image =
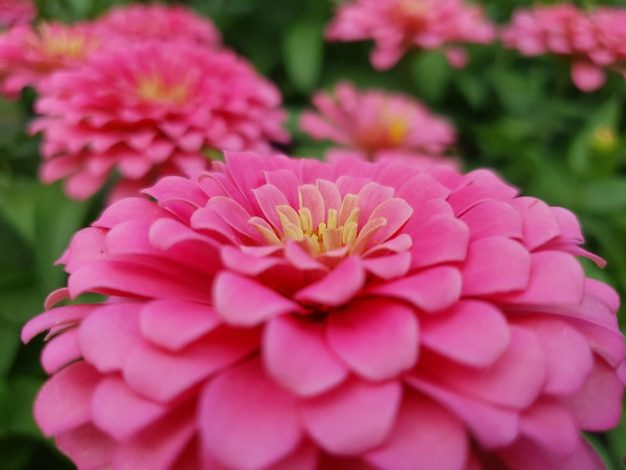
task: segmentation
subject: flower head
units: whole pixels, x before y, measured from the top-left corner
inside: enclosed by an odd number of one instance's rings
[[[9,98],[17,98],[22,89],[27,86],[37,86],[42,79],[59,70],[73,69],[83,64],[89,55],[100,46],[101,41],[87,23],[78,23],[71,26],[53,22],[41,22],[37,26],[19,25],[0,35],[0,93]]]
[[[554,5],[538,5],[530,9],[520,9],[515,12],[511,21],[502,34],[503,41],[508,47],[517,49],[524,55],[531,56],[548,53],[566,57],[572,61],[571,77],[575,85],[582,91],[592,91],[601,87],[606,80],[604,69],[613,70],[626,76],[626,14],[626,8],[602,7],[586,12],[569,3]]]
[[[455,142],[455,132],[453,127],[444,119],[432,115],[424,105],[406,95],[371,89],[360,92],[348,83],[344,82],[337,85],[332,94],[316,93],[312,99],[319,112],[305,111],[300,122],[300,127],[316,139],[328,139],[340,145],[343,149],[334,149],[328,152],[328,159],[349,155],[372,161],[389,158],[416,165],[425,166],[440,164],[457,165],[454,161],[441,156]]]
[[[35,17],[37,13],[36,8],[32,0],[0,0],[0,26],[10,27],[31,22]]]
[[[118,38],[124,41],[160,40],[165,41],[182,41],[204,46],[214,47],[220,44],[221,40],[220,34],[211,21],[198,15],[192,10],[187,9],[179,5],[175,6],[159,4],[133,4],[125,6],[119,6],[111,9],[104,15],[96,20],[94,25],[108,41]]]
[[[50,295],[48,305],[89,291],[109,296],[102,304],[59,306],[40,315],[24,326],[23,339],[50,330],[41,363],[52,376],[37,396],[35,413],[38,424],[79,467],[243,469],[318,468],[462,468],[484,464],[516,468],[591,468],[599,460],[580,435],[580,430],[601,431],[618,424],[626,372],[623,337],[617,327],[618,297],[608,285],[586,278],[576,255],[595,257],[578,246],[582,241],[579,224],[571,212],[522,196],[486,169],[463,175],[442,167],[426,170],[353,160],[326,162],[230,153],[223,164],[197,178],[167,177],[145,192],[154,199],[128,198],[111,205],[92,226],[77,232],[61,261],[69,274],[68,287]]]
[[[336,16],[328,28],[326,35],[329,40],[350,41],[371,39],[377,44],[371,56],[372,65],[378,69],[387,69],[393,66],[408,49],[445,49],[451,64],[460,68],[466,63],[465,50],[458,44],[469,43],[489,43],[495,38],[494,27],[485,19],[479,7],[465,5],[462,0],[354,0],[340,7]]]
[[[209,148],[224,150],[252,150],[264,153],[271,153],[271,141],[283,141],[288,137],[281,126],[285,113],[279,109],[280,95],[274,86],[256,74],[249,64],[231,52],[210,50],[188,43],[143,42],[132,47],[98,51],[82,69],[56,73],[40,85],[40,96],[35,106],[40,116],[32,122],[31,131],[43,133],[41,178],[46,182],[67,178],[66,192],[75,199],[89,197],[101,187],[114,169],[121,174],[122,180],[113,199],[123,194],[134,193],[153,183],[157,177],[169,174],[187,174],[206,168],[210,160],[202,154]]]

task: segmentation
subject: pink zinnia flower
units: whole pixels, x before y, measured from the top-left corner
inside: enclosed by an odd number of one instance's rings
[[[69,274],[68,287],[50,295],[48,305],[89,292],[110,296],[101,304],[56,306],[30,321],[23,329],[23,340],[50,330],[41,363],[52,376],[35,399],[35,418],[42,429],[81,468],[321,469],[340,468],[427,469],[497,467],[552,469],[591,468],[600,461],[579,431],[603,431],[618,424],[626,372],[623,337],[617,326],[618,297],[611,287],[586,277],[576,255],[594,257],[579,247],[583,236],[573,213],[523,196],[485,169],[462,175],[441,166],[428,171],[351,159],[334,163],[230,153],[223,164],[197,178],[167,177],[145,193],[154,199],[128,198],[113,204],[91,227],[78,231],[61,260]]]
[[[228,51],[215,52],[191,44],[151,42],[119,49],[98,51],[82,69],[56,73],[39,86],[40,96],[34,107],[41,116],[33,121],[30,131],[43,133],[41,179],[46,182],[67,178],[65,189],[70,196],[79,199],[89,197],[100,189],[114,169],[121,174],[122,180],[112,199],[138,191],[153,183],[159,176],[169,174],[189,174],[207,167],[210,160],[202,153],[211,148],[223,150],[252,150],[264,153],[272,153],[270,141],[285,141],[288,136],[281,126],[286,114],[279,108],[281,97],[275,86],[258,75],[247,62]]]
[[[79,23],[71,26],[53,22],[43,22],[36,26],[19,25],[0,35],[0,94],[12,99],[17,98],[24,87],[29,86],[37,86],[40,80],[48,76],[55,71],[75,68],[83,64],[86,59],[100,44],[100,40],[87,23]]]
[[[581,11],[571,3],[552,5],[538,5],[530,9],[520,9],[515,12],[509,25],[503,30],[502,37],[506,46],[519,50],[523,55],[532,56],[548,53],[566,57],[572,61],[571,78],[575,85],[582,91],[592,91],[601,87],[606,79],[604,69],[613,70],[626,76],[626,10],[622,8],[603,7],[587,12]]]
[[[350,41],[371,39],[377,44],[371,56],[372,65],[378,69],[387,69],[395,65],[408,48],[435,49],[444,48],[451,64],[456,67],[463,67],[467,60],[465,50],[459,45],[465,43],[489,43],[495,38],[494,26],[485,19],[480,7],[465,5],[462,0],[355,0],[340,7],[336,16],[328,28],[326,36],[329,40]]]
[[[344,156],[350,156],[373,161],[388,158],[419,166],[430,166],[438,164],[457,165],[454,160],[443,158],[442,154],[448,150],[456,140],[454,128],[444,119],[435,116],[422,104],[406,95],[375,89],[370,89],[359,92],[349,83],[344,82],[337,85],[331,95],[319,92],[313,96],[313,101],[319,112],[305,111],[300,119],[300,128],[316,139],[329,139],[344,148],[330,150],[327,155],[328,160]]]
[[[11,27],[20,24],[30,23],[35,17],[37,13],[34,3],[30,0],[0,0],[0,26]]]
[[[180,5],[174,6],[159,4],[133,4],[114,8],[95,21],[94,25],[108,41],[118,38],[127,41],[159,40],[168,41],[183,41],[205,46],[218,46],[221,42],[221,35],[209,19],[200,16],[192,10],[187,9]]]

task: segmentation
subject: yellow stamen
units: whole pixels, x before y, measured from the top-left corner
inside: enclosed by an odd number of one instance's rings
[[[156,74],[142,77],[138,80],[137,87],[137,94],[143,99],[150,102],[161,103],[169,103],[180,104],[184,103],[188,96],[188,88],[183,84],[165,84],[162,77]]]

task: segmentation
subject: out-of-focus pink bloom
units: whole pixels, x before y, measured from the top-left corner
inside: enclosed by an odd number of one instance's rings
[[[211,47],[221,44],[221,35],[209,19],[200,16],[193,11],[179,5],[175,6],[159,4],[132,4],[127,6],[120,6],[112,9],[94,22],[94,27],[109,41],[116,39],[127,41],[159,40],[168,41],[183,41]]]
[[[376,89],[371,89],[360,92],[349,83],[345,82],[338,84],[332,94],[316,93],[312,99],[319,112],[305,111],[302,115],[299,127],[316,139],[328,139],[340,145],[344,149],[331,149],[326,156],[329,160],[345,156],[351,156],[372,161],[389,158],[420,166],[431,166],[435,164],[446,164],[456,166],[456,161],[442,157],[455,141],[455,130],[445,119],[433,116],[424,105],[405,95]]]
[[[326,36],[329,40],[350,41],[371,39],[377,44],[371,55],[371,62],[376,69],[387,69],[395,65],[408,49],[445,49],[451,65],[458,67],[464,66],[466,61],[465,52],[460,45],[466,43],[489,43],[495,38],[495,28],[485,18],[480,7],[467,5],[461,0],[355,0],[340,7],[336,16],[327,29]]]
[[[10,27],[31,22],[35,17],[37,13],[34,3],[30,0],[0,0],[0,26]]]
[[[272,152],[271,141],[285,141],[288,137],[281,126],[286,113],[279,108],[281,97],[275,86],[258,75],[247,62],[228,51],[215,52],[187,43],[145,42],[132,47],[98,51],[84,67],[76,70],[56,73],[41,83],[35,109],[41,115],[33,121],[29,131],[43,133],[41,177],[44,183],[67,178],[65,188],[69,196],[79,199],[89,197],[101,188],[114,169],[123,177],[117,192],[112,199],[143,189],[165,174],[189,174],[207,167],[210,160],[202,154],[209,148],[224,150],[252,150],[266,154]]]
[[[71,26],[53,22],[43,22],[35,27],[28,25],[19,25],[0,35],[0,93],[8,98],[14,99],[18,97],[22,89],[27,86],[37,86],[40,80],[56,71],[75,68],[83,63],[87,58],[100,44],[100,40],[88,24],[80,23]]]
[[[584,240],[574,214],[530,197],[523,197],[486,169],[463,175],[441,166],[425,171],[351,159],[333,163],[245,154],[227,154],[225,163],[197,178],[167,177],[145,192],[154,199],[128,198],[111,205],[91,227],[78,231],[61,260],[69,274],[68,287],[50,295],[47,305],[91,291],[110,297],[104,303],[53,307],[24,326],[23,340],[49,330],[41,363],[52,376],[36,398],[35,414],[38,424],[80,468],[320,469],[339,468],[417,469],[490,468],[593,469],[600,461],[579,431],[603,431],[619,423],[626,370],[623,339],[615,319],[619,300],[612,287],[586,277],[576,255],[596,258],[578,246]]]
[[[574,83],[580,90],[589,92],[600,88],[605,82],[605,69],[616,71],[626,76],[626,9],[621,8],[603,7],[587,12],[582,11],[572,4],[565,3],[554,5],[538,5],[530,9],[520,9],[515,12],[510,23],[502,32],[502,38],[506,46],[517,49],[522,55],[533,56],[548,53],[569,58],[572,62],[571,76]]]

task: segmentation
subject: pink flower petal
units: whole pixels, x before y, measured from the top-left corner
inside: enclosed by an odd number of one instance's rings
[[[91,420],[91,412],[90,405],[94,390],[101,378],[100,374],[92,367],[84,361],[80,361],[66,367],[49,379],[43,386],[36,397],[34,405],[34,414],[38,425],[46,435],[50,436],[64,432],[85,424]]]
[[[294,298],[301,302],[325,305],[334,307],[343,305],[353,298],[361,289],[365,282],[365,271],[363,265],[358,257],[354,256],[350,256],[345,259],[333,270],[319,281],[309,285],[299,291],[295,294]]]
[[[524,290],[528,285],[531,265],[531,258],[526,249],[518,242],[507,238],[495,237],[488,237],[473,241],[469,246],[466,260],[462,268],[463,276],[463,296],[474,296]]]
[[[62,335],[54,336],[47,342],[41,354],[41,362],[44,369],[49,375],[56,372],[64,366],[82,357],[82,354],[78,346],[78,330],[75,328],[64,332]]]
[[[521,239],[523,235],[522,226],[522,219],[520,215],[509,203],[492,200],[487,200],[474,206],[462,215],[460,219],[470,227],[470,236],[472,240],[488,237],[503,237]]]
[[[281,385],[302,396],[315,395],[325,391],[343,381],[347,375],[347,371],[345,367],[334,355],[327,344],[324,333],[325,329],[322,324],[316,324],[307,318],[299,319],[286,315],[271,319],[264,331],[263,354],[264,363],[270,375]]]
[[[452,267],[443,266],[424,270],[417,274],[367,288],[364,292],[404,300],[417,307],[427,312],[435,312],[447,308],[460,298],[461,286],[461,276],[458,270]]]
[[[268,470],[314,470],[318,468],[318,455],[319,453],[317,448],[309,441],[305,440],[301,444],[292,454],[267,469]]]
[[[45,312],[28,321],[22,330],[21,337],[22,341],[26,343],[33,339],[36,335],[55,327],[59,327],[64,325],[69,326],[79,323],[82,319],[90,315],[96,309],[100,307],[98,305],[78,304],[59,307]]]
[[[618,424],[620,417],[622,405],[622,399],[624,392],[624,386],[618,378],[614,369],[607,365],[603,360],[596,357],[594,361],[594,366],[582,387],[573,394],[563,397],[564,402],[580,428],[589,431],[604,431],[612,428]]]
[[[145,343],[138,343],[131,349],[126,358],[123,371],[125,380],[133,390],[146,397],[159,402],[169,402],[182,394],[190,388],[220,370],[237,362],[259,347],[259,331],[250,329],[232,329],[224,326],[216,329],[201,340],[194,343],[179,352],[169,352]]]
[[[583,92],[591,92],[596,90],[603,86],[606,80],[605,73],[602,68],[596,66],[591,63],[579,61],[573,64],[571,70],[571,77],[574,84]]]
[[[500,405],[516,408],[524,408],[530,405],[540,393],[546,378],[546,371],[545,358],[537,338],[527,330],[511,326],[511,341],[509,347],[494,364],[485,369],[475,369],[458,365],[453,362],[439,363],[435,360],[421,361],[431,375],[454,389],[483,400]]]
[[[140,325],[142,336],[155,344],[173,351],[179,350],[216,328],[221,323],[213,308],[207,305],[173,301],[154,301],[148,303],[142,308],[140,316]]]
[[[380,278],[381,279],[388,280],[400,277],[404,275],[409,271],[411,260],[411,254],[406,252],[390,255],[371,258],[366,258],[362,260],[363,265],[368,272]]]
[[[101,381],[96,388],[92,400],[92,411],[94,423],[102,430],[108,433],[117,441],[125,440],[169,411],[168,408],[160,404],[145,399],[134,393],[119,376],[108,376]]]
[[[79,330],[79,346],[85,359],[103,373],[121,370],[129,352],[140,338],[139,315],[143,304],[135,303],[103,304],[81,323]]]
[[[302,422],[313,439],[323,448],[334,454],[345,455],[353,455],[369,450],[382,443],[390,433],[396,418],[401,399],[401,386],[395,382],[376,384],[353,379],[320,396],[302,402],[300,406]]]
[[[273,317],[284,314],[301,312],[301,307],[276,292],[249,278],[225,271],[217,275],[213,285],[214,306],[217,312],[225,321],[231,324],[241,326],[253,326]]]
[[[405,392],[396,422],[388,438],[383,445],[377,449],[366,454],[366,460],[381,468],[387,468],[397,470],[413,470],[417,468],[430,469],[460,469],[466,461],[468,450],[468,439],[463,425],[451,414],[432,401],[414,392]]]
[[[209,383],[200,398],[199,418],[200,432],[205,452],[209,452],[220,462],[235,469],[260,469],[277,462],[295,450],[303,436],[297,412],[295,398],[267,377],[259,360],[252,359],[226,372]]]
[[[421,324],[422,328],[421,342],[424,346],[457,362],[472,366],[483,367],[493,363],[508,347],[510,339],[510,333],[506,319],[500,311],[488,303],[477,301],[460,301],[447,311],[439,314],[422,318]]]
[[[88,423],[64,432],[55,436],[55,441],[60,451],[69,456],[74,464],[80,469],[88,469],[105,468],[111,464],[116,447],[115,442],[108,436],[91,423]]]
[[[402,304],[382,299],[370,299],[351,303],[346,309],[331,312],[328,319],[327,339],[334,352],[354,371],[365,379],[375,381],[391,379],[414,365],[418,355],[418,322],[413,310]]]
[[[522,433],[535,441],[542,446],[553,452],[564,456],[570,454],[576,449],[580,438],[577,426],[568,410],[557,400],[547,399],[540,399],[522,413],[520,423],[520,428]]]

